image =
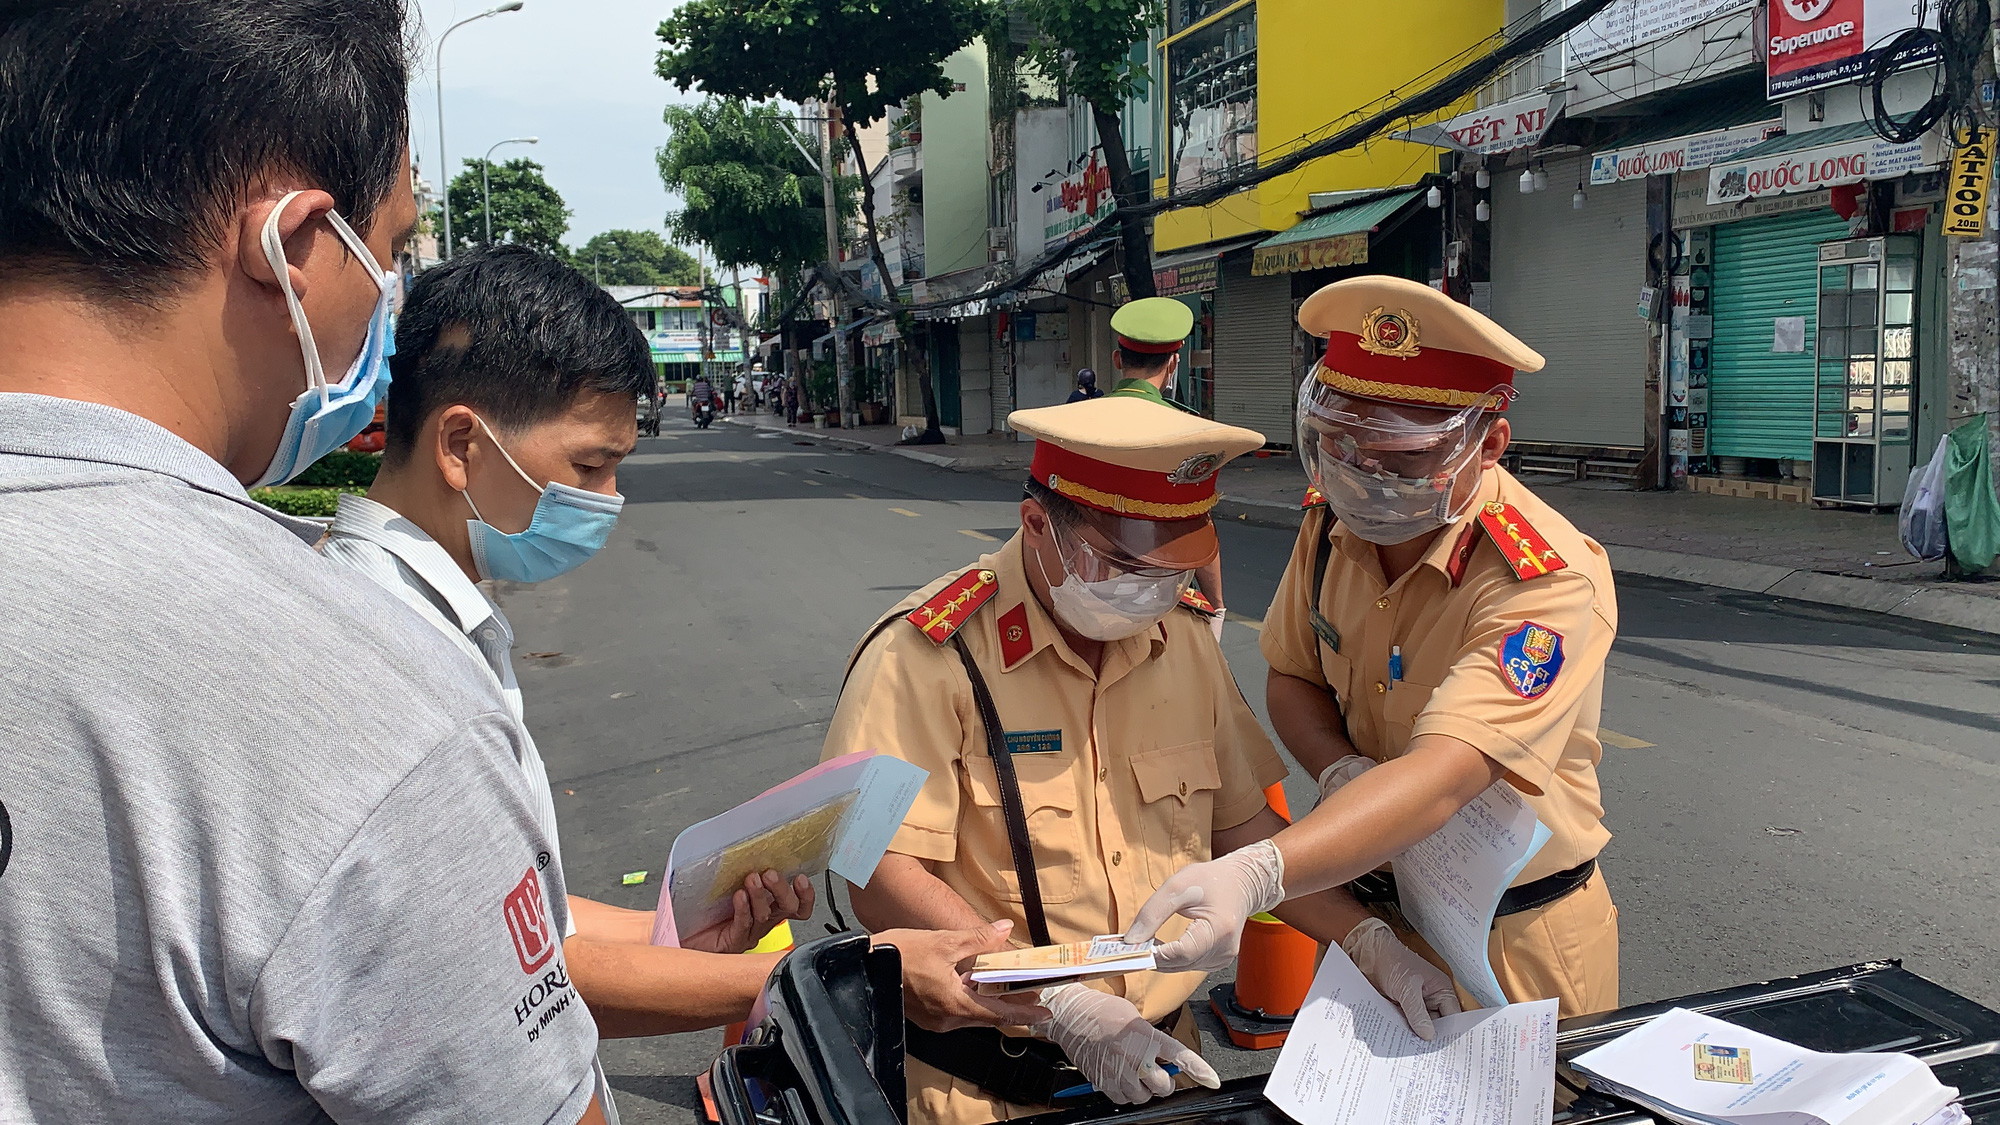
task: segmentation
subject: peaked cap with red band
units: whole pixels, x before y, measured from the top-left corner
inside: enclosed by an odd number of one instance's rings
[[[1123,518],[1150,521],[1175,521],[1204,517],[1218,500],[1217,475],[1229,460],[1265,445],[1263,436],[1253,430],[1222,424],[1137,397],[1108,397],[1014,412],[1008,417],[1008,427],[1037,438],[1030,471],[1036,481],[1083,507]]]
[[[1533,373],[1544,367],[1543,357],[1483,314],[1422,283],[1383,275],[1368,275],[1328,284],[1303,302],[1297,318],[1302,329],[1327,340],[1327,348],[1314,373],[1318,383],[1352,397],[1454,410],[1477,405],[1503,412],[1512,396],[1496,388],[1511,388],[1516,371]]]

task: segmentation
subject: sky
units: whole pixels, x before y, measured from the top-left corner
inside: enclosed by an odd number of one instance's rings
[[[470,23],[451,34],[443,57],[446,157],[456,169],[498,141],[521,136],[538,136],[539,144],[502,146],[492,157],[497,161],[526,156],[542,164],[547,178],[574,212],[564,241],[577,247],[597,233],[612,229],[665,230],[665,215],[674,205],[659,181],[654,155],[668,135],[660,114],[666,103],[699,100],[694,92],[684,94],[653,74],[657,26],[677,4],[677,0],[526,0],[523,9]],[[421,0],[423,53],[411,89],[412,143],[422,176],[439,186],[435,42],[454,22],[492,7],[499,0]]]

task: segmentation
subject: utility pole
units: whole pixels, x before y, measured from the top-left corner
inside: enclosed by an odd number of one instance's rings
[[[839,218],[835,189],[832,138],[837,125],[837,108],[827,101],[823,106],[820,132],[820,165],[823,183],[828,267],[838,279],[840,266],[839,245]],[[835,285],[831,293],[837,385],[837,409],[842,426],[852,426],[852,390],[846,341],[840,329],[845,320],[845,302],[842,289]],[[862,190],[869,190],[864,183]]]

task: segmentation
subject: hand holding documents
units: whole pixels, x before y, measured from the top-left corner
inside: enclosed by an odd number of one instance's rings
[[[674,841],[662,881],[652,944],[678,946],[681,934],[698,932],[731,916],[731,896],[748,875],[775,869],[781,877],[814,876],[829,869],[854,884],[865,887],[929,773],[923,769],[885,754],[852,754],[828,761],[721,814],[686,828]]]
[[[976,958],[969,978],[981,994],[998,995],[1154,969],[1155,965],[1152,943],[1125,943],[1116,935],[1103,935],[1087,941],[982,954]]]
[[[1557,1001],[1552,999],[1445,1016],[1436,1020],[1436,1038],[1428,1043],[1415,1035],[1396,1006],[1380,995],[1337,947],[1328,951],[1263,1093],[1270,1101],[1298,1121],[1316,1125],[1390,1125],[1447,1122],[1457,1125],[1547,1125],[1553,1104]]]
[[[1697,1012],[1676,1008],[1570,1062],[1595,1087],[1686,1125],[1947,1125],[1965,1116],[1954,1104],[1958,1090],[1940,1084],[1924,1061],[1899,1053],[1832,1054],[1816,1052]]]

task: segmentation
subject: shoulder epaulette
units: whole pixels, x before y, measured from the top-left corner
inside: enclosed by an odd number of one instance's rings
[[[1180,599],[1180,605],[1202,614],[1212,616],[1216,612],[1212,603],[1198,590],[1191,587],[1182,592]]]
[[[996,573],[989,569],[975,569],[967,572],[950,582],[929,599],[908,614],[906,618],[936,645],[944,645],[977,610],[996,595],[998,590]]]
[[[1526,580],[1547,575],[1567,567],[1566,563],[1512,505],[1496,501],[1483,505],[1479,522],[1509,564],[1517,579]]]
[[[1315,487],[1309,487],[1304,496],[1300,506],[1302,510],[1314,508],[1326,504],[1326,497]]]

